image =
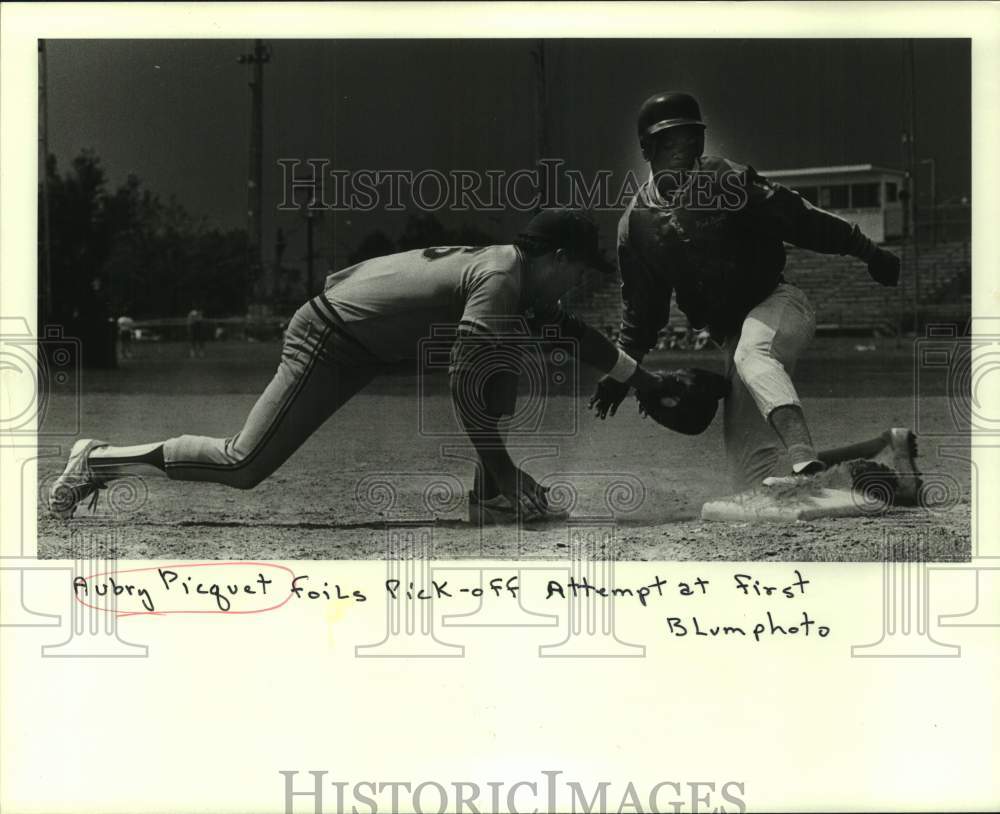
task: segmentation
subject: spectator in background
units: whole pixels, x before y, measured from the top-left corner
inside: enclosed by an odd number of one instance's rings
[[[189,358],[204,357],[205,353],[204,346],[204,340],[205,326],[203,313],[196,303],[188,313],[187,317],[187,321],[189,340]]]
[[[130,317],[126,315],[121,315],[117,320],[120,355],[122,359],[127,359],[132,357],[132,341],[134,337],[134,320]]]

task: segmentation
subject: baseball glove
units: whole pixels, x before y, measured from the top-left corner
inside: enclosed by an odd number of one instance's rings
[[[894,287],[898,286],[900,274],[901,262],[898,256],[880,247],[876,247],[874,255],[868,262],[869,275],[877,282],[883,286]]]
[[[724,376],[701,369],[690,368],[658,374],[663,378],[665,385],[662,389],[650,391],[637,395],[641,415],[650,417],[660,425],[680,433],[694,435],[702,433],[711,423],[718,409],[718,401],[729,393],[729,382]]]

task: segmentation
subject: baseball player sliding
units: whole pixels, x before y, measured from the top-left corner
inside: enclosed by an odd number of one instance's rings
[[[724,440],[729,465],[736,489],[751,488],[776,471],[780,450],[788,451],[793,474],[814,474],[837,462],[866,457],[888,464],[902,476],[895,495],[897,503],[914,503],[919,488],[915,436],[910,430],[894,428],[869,441],[836,450],[816,451],[791,377],[798,357],[815,334],[815,313],[802,291],[784,281],[785,242],[826,254],[851,255],[866,263],[872,279],[887,287],[899,284],[900,259],[874,244],[859,229],[833,214],[815,207],[794,192],[759,175],[752,168],[723,158],[703,155],[705,127],[697,101],[687,93],[667,92],[648,98],[638,114],[638,133],[643,156],[650,163],[651,175],[631,201],[619,223],[618,246],[623,312],[619,346],[640,363],[669,319],[671,294],[694,328],[708,327],[713,338],[728,349],[726,371],[731,386],[724,402]],[[629,390],[629,383],[604,377],[590,403],[602,419],[615,412]]]
[[[456,410],[481,462],[470,498],[470,519],[489,523],[566,517],[549,508],[545,489],[512,463],[498,429],[501,416],[512,413],[515,391],[502,371],[482,370],[483,358],[497,359],[497,354],[482,354],[483,345],[502,345],[512,317],[532,315],[534,326],[555,325],[562,336],[575,338],[581,360],[607,374],[608,379],[646,394],[680,396],[688,386],[685,376],[651,374],[595,330],[560,309],[559,296],[578,284],[587,268],[597,266],[599,255],[597,228],[585,212],[555,208],[537,214],[512,246],[428,248],[371,259],[328,276],[324,293],[300,307],[288,325],[277,373],[254,405],[241,430],[228,439],[188,435],[137,446],[117,446],[86,438],[73,445],[66,468],[50,490],[49,508],[57,516],[69,520],[79,503],[90,496],[96,504],[100,489],[113,478],[143,473],[165,475],[173,480],[208,481],[249,490],[271,474],[334,413],[388,365],[416,358],[420,340],[431,335],[432,326],[458,326],[450,358],[451,391]]]

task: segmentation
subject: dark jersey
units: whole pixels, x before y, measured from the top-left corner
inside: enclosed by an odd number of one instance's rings
[[[784,242],[823,253],[868,257],[875,247],[856,227],[833,214],[812,206],[795,192],[760,176],[752,167],[740,165],[723,158],[703,156],[669,197],[663,197],[650,178],[639,190],[618,224],[618,256],[622,287],[623,311],[620,343],[622,349],[638,360],[656,343],[658,331],[668,322],[671,294],[675,292],[678,306],[695,328],[708,327],[719,341],[738,334],[746,314],[772,292],[782,278],[785,261]]]

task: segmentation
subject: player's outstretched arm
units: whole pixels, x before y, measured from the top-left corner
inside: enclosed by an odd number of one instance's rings
[[[538,323],[557,328],[561,337],[568,337],[576,340],[580,361],[605,374],[589,404],[590,409],[597,408],[597,415],[603,419],[609,414],[613,416],[621,402],[632,388],[641,394],[657,394],[665,387],[664,380],[659,376],[646,370],[633,358],[600,332],[573,315],[566,312],[557,304],[537,319],[536,330]]]
[[[659,332],[669,322],[669,310],[672,291],[663,274],[655,277],[663,282],[663,290],[651,290],[650,281],[655,278],[629,246],[627,213],[619,227],[618,263],[621,278],[622,314],[618,348],[637,363],[637,373],[642,384],[646,384],[640,364],[647,351],[654,346]],[[606,375],[600,380],[588,406],[602,420],[615,415],[619,406],[626,397],[633,383]]]
[[[665,269],[651,270],[633,249],[626,224],[620,225],[620,235],[617,253],[621,285],[622,311],[618,346],[630,356],[640,362],[648,351],[656,345],[659,333],[669,322],[672,286]]]
[[[895,254],[874,244],[859,228],[836,215],[811,204],[797,193],[779,184],[769,182],[751,170],[749,172],[749,204],[754,214],[776,224],[783,239],[797,246],[822,253],[853,256],[865,262],[871,277],[883,286],[897,287],[900,274],[900,260]]]

